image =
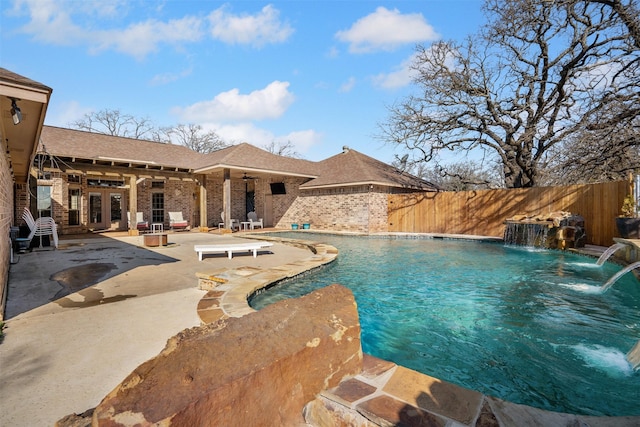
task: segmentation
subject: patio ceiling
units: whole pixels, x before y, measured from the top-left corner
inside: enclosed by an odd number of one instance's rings
[[[52,89],[0,67],[0,131],[7,144],[8,151],[6,155],[11,165],[15,181],[22,184],[27,181],[32,160],[36,150]],[[21,111],[22,117],[20,123],[14,124],[11,111],[13,99]]]

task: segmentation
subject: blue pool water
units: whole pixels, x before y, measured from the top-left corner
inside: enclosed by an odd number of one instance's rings
[[[257,309],[285,298],[296,297],[332,283],[340,283],[350,288],[355,295],[361,322],[363,352],[483,393],[514,402],[554,411],[602,416],[640,415],[640,372],[632,370],[624,356],[640,338],[640,284],[632,274],[625,275],[604,294],[599,288],[622,267],[609,262],[598,268],[592,258],[556,251],[537,251],[491,243],[457,240],[359,238],[317,234],[280,233],[281,236],[323,241],[340,249],[337,261],[314,272],[284,282],[252,298],[250,304]]]

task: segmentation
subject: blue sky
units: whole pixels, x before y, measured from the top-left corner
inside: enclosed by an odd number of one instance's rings
[[[64,127],[92,111],[119,109],[122,113],[148,118],[157,126],[194,123],[213,130],[230,143],[248,142],[260,147],[290,141],[298,153],[308,160],[320,160],[339,153],[345,145],[388,163],[402,153],[378,139],[378,124],[388,117],[387,107],[412,92],[408,68],[416,43],[429,44],[437,40],[462,39],[476,32],[484,20],[480,0],[359,1],[288,1],[282,2],[178,0],[153,1],[149,0],[18,0],[1,2],[0,66],[54,88],[45,124]]]

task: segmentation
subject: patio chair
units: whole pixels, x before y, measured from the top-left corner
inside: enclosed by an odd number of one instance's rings
[[[140,231],[147,231],[149,228],[149,222],[144,220],[143,213],[141,212],[136,212],[136,229]],[[128,228],[131,228],[131,225],[130,212],[127,212],[128,224]]]
[[[57,226],[52,217],[42,217],[35,219],[28,208],[25,208],[23,212],[23,218],[30,230],[27,240],[31,242],[34,237],[51,236],[53,241],[54,247],[58,249],[58,243]],[[40,239],[40,247],[42,247],[42,239]]]
[[[263,221],[262,217],[258,219],[256,212],[252,211],[247,214],[247,217],[250,223],[250,229],[253,230],[257,227],[262,228],[264,228]]]
[[[23,211],[23,213],[22,217],[25,222],[31,231],[35,226],[35,220],[30,211],[26,206]]]
[[[238,220],[236,219],[230,219],[231,223],[229,228],[233,231],[235,229],[240,229],[240,224]],[[222,222],[219,223],[218,226],[219,229],[224,228],[226,229],[224,219],[225,221],[225,215],[223,210],[220,215],[221,215]]]
[[[168,212],[170,220],[170,227],[172,230],[175,229],[185,229],[189,226],[188,221],[184,219],[181,211],[177,211],[179,212]]]

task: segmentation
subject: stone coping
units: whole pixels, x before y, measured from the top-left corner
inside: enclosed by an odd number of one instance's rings
[[[354,377],[344,379],[336,388],[323,391],[318,398],[328,407],[339,405],[347,412],[364,418],[374,425],[449,426],[453,425],[481,427],[562,426],[577,425],[587,427],[630,427],[640,425],[640,416],[604,417],[585,416],[554,412],[504,401],[409,369],[365,354],[362,372]],[[260,235],[242,235],[244,237],[270,241],[309,249],[313,255],[308,258],[273,268],[263,269],[244,267],[231,269],[223,268],[207,273],[197,273],[200,289],[208,291],[198,303],[197,311],[199,318],[205,324],[232,317],[241,317],[256,311],[248,305],[248,299],[257,292],[285,279],[294,277],[332,262],[337,258],[338,251],[335,247],[317,242]]]
[[[365,418],[375,425],[384,426],[398,425],[409,426],[451,426],[498,427],[545,426],[628,427],[640,425],[640,417],[600,417],[576,415],[548,411],[505,401],[476,392],[365,354],[362,372],[354,377],[343,380],[337,387],[322,392],[319,398],[326,407],[334,407],[338,405],[344,408],[343,412],[349,412]]]
[[[616,237],[613,239],[615,243],[620,243],[628,246],[622,255],[622,257],[626,263],[631,264],[635,262],[640,261],[640,239],[628,239]],[[640,279],[640,274],[634,270],[634,274]],[[613,255],[621,256],[617,253]]]
[[[312,254],[310,257],[272,268],[262,269],[247,266],[233,269],[222,268],[206,273],[197,273],[200,289],[208,291],[200,301],[197,308],[198,315],[203,323],[209,323],[223,318],[240,317],[256,311],[248,305],[249,298],[257,292],[285,279],[294,277],[332,262],[337,258],[338,251],[335,247],[317,242],[260,235],[244,235],[241,237],[291,245],[309,250]]]

